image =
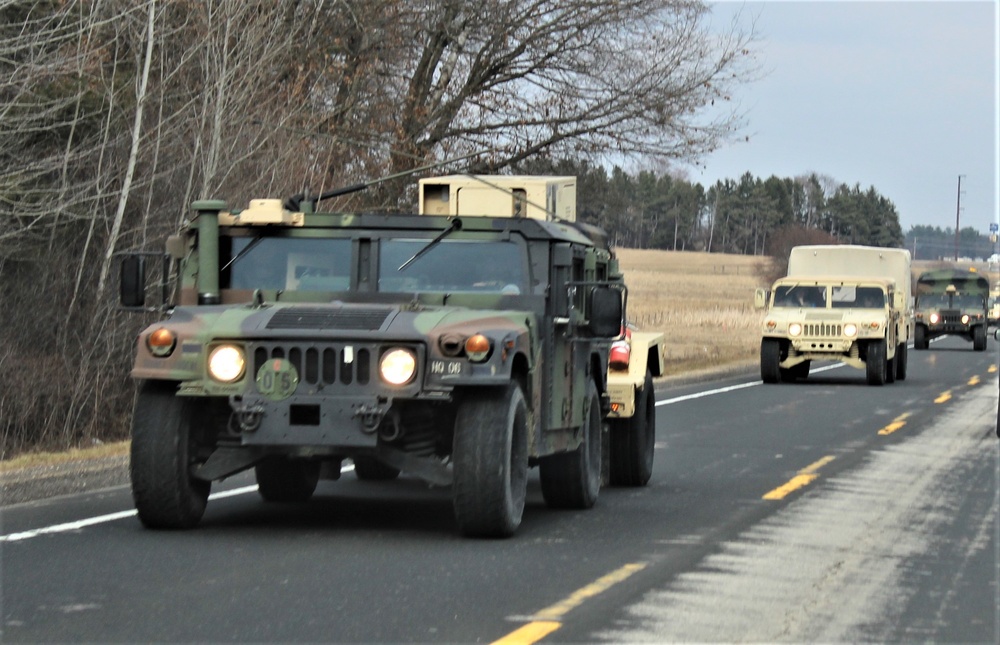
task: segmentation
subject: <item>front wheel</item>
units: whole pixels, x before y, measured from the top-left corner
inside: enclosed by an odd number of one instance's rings
[[[781,357],[781,348],[779,339],[769,338],[765,338],[761,340],[760,355],[760,367],[761,377],[764,383],[778,383],[781,379],[781,370],[780,365]]]
[[[544,500],[550,508],[585,509],[592,507],[598,498],[601,482],[602,446],[602,423],[599,398],[596,387],[592,381],[588,381],[585,414],[580,430],[583,436],[581,444],[573,451],[560,453],[545,457],[539,461],[541,486]]]
[[[141,387],[134,411],[130,455],[130,470],[132,494],[139,519],[145,527],[159,529],[186,529],[195,526],[204,514],[211,483],[191,476],[195,452],[195,421],[206,418],[204,401],[176,395],[176,384],[169,382],[147,381]]]
[[[527,405],[519,385],[512,382],[504,388],[469,392],[460,405],[456,415],[453,445],[453,505],[456,519],[463,534],[474,537],[507,537],[513,535],[520,524],[525,503],[528,461],[528,418]]]
[[[975,327],[973,337],[973,347],[974,351],[983,351],[986,349],[987,341],[986,329],[985,325],[980,325]]]
[[[611,420],[610,453],[610,484],[618,486],[643,486],[647,484],[652,474],[655,444],[655,399],[652,375],[647,371],[642,389],[637,392],[634,412],[632,418]]]
[[[882,386],[886,381],[887,368],[886,349],[886,345],[884,340],[869,341],[867,350],[866,365],[867,384]]]

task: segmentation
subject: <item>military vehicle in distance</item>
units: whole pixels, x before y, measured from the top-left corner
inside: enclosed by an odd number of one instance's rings
[[[918,350],[926,350],[931,339],[948,335],[958,336],[972,342],[974,351],[986,350],[988,321],[987,302],[990,292],[989,281],[978,272],[955,269],[938,269],[922,273],[917,279],[915,299],[915,323],[914,348]]]
[[[142,381],[134,415],[131,451],[132,493],[141,523],[150,528],[191,528],[202,518],[212,482],[253,467],[260,496],[271,503],[309,500],[320,479],[339,479],[342,461],[350,458],[359,479],[386,480],[405,472],[435,485],[451,486],[455,518],[464,535],[493,537],[512,536],[521,522],[529,466],[539,467],[542,492],[548,506],[584,509],[595,504],[603,481],[630,486],[646,485],[652,470],[655,415],[651,376],[663,374],[662,337],[631,335],[633,372],[609,369],[610,344],[622,341],[627,289],[603,231],[576,222],[574,178],[457,176],[421,180],[419,214],[323,213],[315,203],[332,195],[251,201],[248,209],[230,209],[223,201],[195,201],[193,220],[167,242],[163,306],[147,306],[147,254],[126,255],[121,264],[121,305],[142,310],[159,308],[168,315],[139,333],[132,376]]]
[[[767,310],[763,320],[760,354],[761,377],[766,384],[808,378],[811,362],[817,360],[839,361],[865,371],[868,385],[879,385],[905,379],[907,375],[907,343],[912,334],[913,318],[910,302],[910,254],[907,250],[853,245],[807,245],[793,248],[789,257],[787,276],[776,281],[769,290],[756,289],[755,307]]]

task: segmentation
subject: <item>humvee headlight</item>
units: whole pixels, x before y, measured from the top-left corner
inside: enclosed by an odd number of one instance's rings
[[[929,317],[929,322],[932,324],[937,324],[940,320],[940,316],[939,314],[935,312],[936,313],[931,313]]]
[[[843,328],[843,332],[846,337],[851,338],[857,336],[858,330],[857,326],[853,323],[846,323]]]
[[[231,383],[242,377],[245,371],[246,362],[242,349],[234,345],[221,345],[214,348],[211,352],[208,359],[208,372],[212,378],[223,383]]]
[[[160,327],[148,335],[146,339],[146,344],[148,349],[154,356],[161,357],[169,356],[173,351],[176,345],[176,335],[170,329]]]
[[[380,375],[387,384],[399,386],[409,383],[415,375],[417,362],[415,353],[411,350],[403,348],[395,348],[384,353],[379,364]]]
[[[962,324],[966,324],[967,325],[971,319],[969,315],[967,314],[963,314],[961,318],[961,320]]]
[[[467,339],[465,343],[465,348],[466,354],[470,361],[475,362],[482,362],[488,358],[492,345],[489,339],[485,336],[481,334],[475,334]]]
[[[802,325],[799,323],[791,323],[788,327],[788,334],[795,337],[800,336],[802,332]]]

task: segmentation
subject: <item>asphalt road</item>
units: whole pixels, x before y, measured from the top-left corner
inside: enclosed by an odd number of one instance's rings
[[[869,388],[861,371],[832,365],[799,384],[761,385],[755,374],[658,391],[656,468],[650,486],[642,489],[603,489],[597,506],[588,512],[546,510],[534,474],[522,526],[512,540],[463,540],[456,531],[448,491],[403,478],[395,482],[359,482],[348,472],[337,482],[322,482],[312,502],[287,506],[263,504],[245,475],[216,486],[203,523],[191,532],[144,531],[133,514],[128,488],[120,486],[3,507],[0,511],[0,600],[3,642],[494,642],[508,637],[512,642],[843,642],[848,641],[999,642],[1000,454],[997,435],[998,343],[991,338],[986,352],[973,352],[969,342],[945,338],[924,352],[911,351],[907,381]]]

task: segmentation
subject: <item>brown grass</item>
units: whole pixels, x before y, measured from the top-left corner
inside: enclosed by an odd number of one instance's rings
[[[757,361],[759,352],[761,312],[753,307],[754,288],[768,285],[763,276],[767,270],[768,258],[737,255],[622,249],[616,249],[629,291],[627,318],[643,331],[662,331],[666,337],[665,356],[668,374]]]

